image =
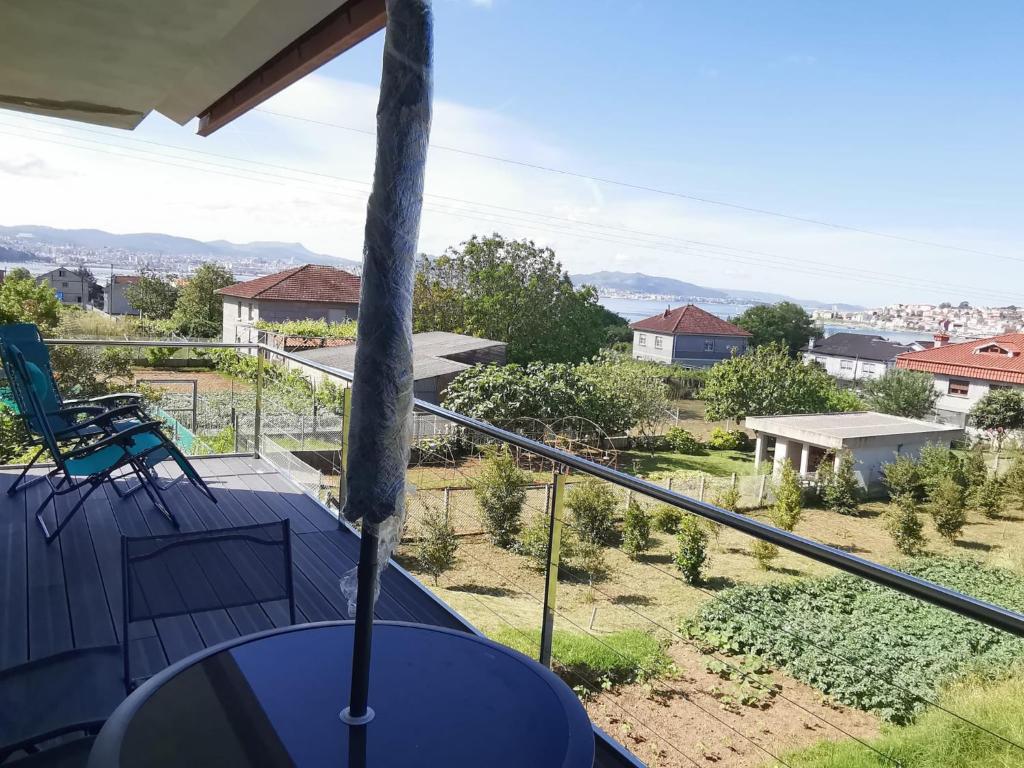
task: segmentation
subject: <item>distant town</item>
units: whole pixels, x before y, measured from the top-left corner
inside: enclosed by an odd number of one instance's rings
[[[816,309],[812,312],[812,318],[820,323],[869,328],[881,331],[930,333],[942,329],[952,336],[967,339],[984,337],[1016,332],[1024,326],[1024,311],[1016,306],[996,307],[974,307],[965,301],[955,305],[949,303],[931,304],[896,304],[874,309],[851,311]]]

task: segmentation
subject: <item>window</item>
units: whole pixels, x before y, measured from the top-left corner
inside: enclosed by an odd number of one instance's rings
[[[840,363],[840,370],[852,370],[854,366],[852,361],[847,359],[843,359]]]
[[[865,373],[875,373],[875,363],[863,363],[862,368]]]
[[[248,305],[248,319],[252,321],[253,315],[253,304],[250,302]]]
[[[65,288],[69,287],[69,283],[65,281],[66,282],[62,282],[62,287]]]
[[[81,303],[82,302],[82,298],[81,296],[77,296],[76,299],[77,303]]]
[[[969,382],[965,380],[954,380],[950,379],[948,385],[947,394],[951,396],[966,397],[969,391]]]
[[[715,342],[712,338],[711,340],[704,340],[704,352],[713,352],[715,349]]]
[[[654,347],[657,349],[661,349],[663,346],[663,337],[659,336],[654,336]]]
[[[240,299],[237,304],[237,319],[241,319],[242,313],[242,303]]]
[[[638,344],[641,346],[646,346],[646,335],[644,334],[639,334],[638,339]]]

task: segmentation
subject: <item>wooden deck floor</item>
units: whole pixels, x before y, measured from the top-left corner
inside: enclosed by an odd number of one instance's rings
[[[170,523],[153,509],[143,494],[122,499],[108,486],[90,496],[86,506],[51,545],[47,545],[32,514],[45,495],[45,482],[11,498],[5,493],[17,472],[0,471],[0,669],[73,648],[120,643],[121,582],[120,535],[140,536],[173,532]],[[174,485],[167,498],[184,531],[220,528],[289,519],[292,533],[297,620],[303,622],[348,618],[346,601],[339,589],[340,576],[354,566],[358,555],[358,538],[266,462],[250,458],[197,459],[194,463],[220,502],[214,504],[185,482]],[[272,603],[130,624],[129,635],[134,671],[147,676],[192,653],[224,640],[289,623],[284,603]],[[468,627],[410,578],[391,567],[386,571],[376,611],[377,618],[420,622],[460,629]],[[70,508],[71,498],[60,501],[62,514]]]

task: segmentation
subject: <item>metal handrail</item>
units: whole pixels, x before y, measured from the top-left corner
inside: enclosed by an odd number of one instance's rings
[[[516,446],[555,462],[700,516],[712,521],[854,575],[914,597],[993,627],[1024,637],[1024,615],[888,567],[753,519],[692,498],[628,474],[425,401],[415,399],[416,408],[505,443]],[[251,349],[272,354],[345,381],[352,381],[352,373],[295,355],[264,344],[212,342],[175,342],[163,343],[114,340],[81,340],[83,344],[115,346],[176,346]],[[80,340],[45,340],[50,344],[78,344]]]

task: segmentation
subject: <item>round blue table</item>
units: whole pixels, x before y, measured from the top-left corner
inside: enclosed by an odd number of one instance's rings
[[[268,766],[375,768],[422,766],[509,768],[592,768],[594,757],[594,734],[584,709],[570,689],[549,670],[513,650],[480,637],[441,628],[395,622],[377,622],[374,627],[370,699],[376,717],[365,727],[350,727],[339,720],[339,712],[346,706],[351,678],[352,622],[332,622],[291,627],[240,638],[207,650],[171,666],[142,685],[114,712],[97,738],[89,762],[90,768],[196,766]]]

